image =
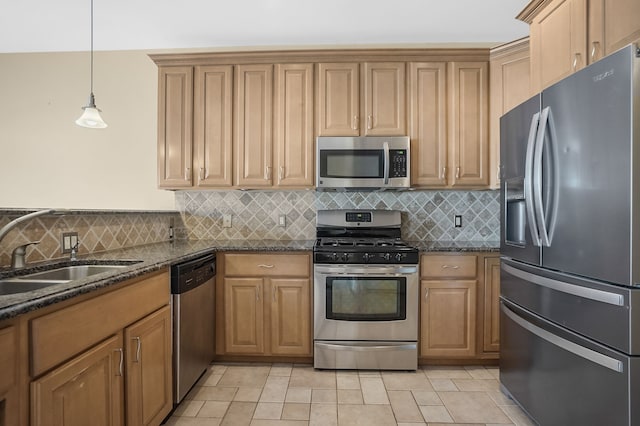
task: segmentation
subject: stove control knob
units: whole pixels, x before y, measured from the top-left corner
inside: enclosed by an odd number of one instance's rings
[[[396,261],[400,262],[401,261],[403,256],[402,255],[401,253],[397,253],[395,256]]]
[[[338,259],[338,253],[334,252],[331,256],[332,260],[337,261]]]
[[[369,253],[363,253],[363,257],[362,255],[364,261],[367,262],[369,261],[370,257],[371,257]]]
[[[385,259],[383,260],[389,261],[391,256],[390,253],[385,253],[381,256]]]
[[[342,256],[342,260],[346,262],[349,258],[349,253],[343,253]]]

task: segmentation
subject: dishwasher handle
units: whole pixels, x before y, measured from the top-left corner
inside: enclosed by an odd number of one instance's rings
[[[216,258],[215,254],[208,254],[192,260],[171,266],[171,294],[182,294],[200,286],[214,277],[216,273]]]

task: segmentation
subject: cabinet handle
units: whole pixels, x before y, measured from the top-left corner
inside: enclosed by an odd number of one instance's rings
[[[259,288],[256,287],[256,300],[259,301],[260,299]]]
[[[185,167],[185,177],[184,175],[185,180],[190,180],[190,170],[192,170],[188,167]]]
[[[356,115],[354,115],[352,125],[352,129],[354,130],[358,130],[358,116]]]
[[[122,376],[123,374],[123,364],[124,360],[123,357],[124,357],[122,348],[118,348],[120,349],[116,349],[115,352],[119,352],[120,354],[119,369],[118,376]]]
[[[272,294],[273,302],[276,302],[276,291],[275,287],[272,287]]]
[[[205,168],[201,167],[200,169],[200,173],[199,178],[200,180],[204,180],[205,172]]]
[[[460,168],[459,165],[456,169],[456,171],[455,178],[458,179],[460,178]]]
[[[133,340],[135,340],[137,343],[136,355],[135,360],[134,362],[138,363],[140,360],[141,342],[140,337],[134,337]]]
[[[373,118],[371,114],[367,116],[367,127],[370,131],[372,128]]]
[[[455,270],[459,269],[459,265],[442,265],[441,269],[457,269]]]
[[[580,57],[580,53],[576,53],[574,56],[573,67],[574,72],[577,68],[578,62]]]
[[[427,301],[429,292],[429,288],[426,288],[425,291],[425,296],[424,294],[425,301]]]
[[[594,62],[597,50],[597,49],[600,43],[598,41],[594,41],[593,43],[592,41],[591,59]]]
[[[446,167],[443,167],[442,169],[441,180],[445,180],[446,176]]]
[[[262,268],[266,268],[270,269],[274,267],[274,265],[272,264],[259,264],[258,267]]]
[[[279,179],[281,182],[284,178],[284,176],[285,166],[280,166],[279,171]]]
[[[265,180],[271,180],[271,171],[272,167],[270,166],[266,166],[265,169]]]
[[[497,172],[496,177],[497,181],[500,181],[501,179],[500,167],[498,164],[497,168]]]

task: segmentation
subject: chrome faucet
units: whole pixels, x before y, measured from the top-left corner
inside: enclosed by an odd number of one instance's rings
[[[66,214],[68,210],[64,209],[46,209],[37,211],[18,217],[0,229],[0,241],[13,229],[18,225],[23,222],[33,219],[33,218],[49,214]],[[34,241],[19,246],[14,249],[12,253],[11,267],[14,269],[24,267],[26,264],[25,260],[26,252],[26,248],[30,245],[39,243],[41,241]]]

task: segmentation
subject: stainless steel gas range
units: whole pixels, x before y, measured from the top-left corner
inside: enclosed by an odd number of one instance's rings
[[[314,248],[314,367],[322,369],[358,369],[417,370],[418,305],[419,295],[418,263],[419,257],[418,251],[401,240],[401,215],[399,211],[385,210],[322,210],[317,213],[316,242]]]

